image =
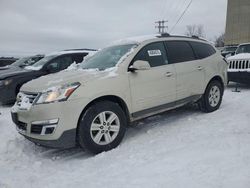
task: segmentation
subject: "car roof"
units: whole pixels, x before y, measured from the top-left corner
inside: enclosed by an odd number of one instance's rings
[[[61,51],[53,52],[49,54],[46,55],[49,56],[55,55],[56,56],[70,54],[76,54],[85,53],[92,54],[90,53],[94,53],[97,51],[89,50],[65,50]]]
[[[239,46],[246,45],[250,45],[250,43],[241,43],[243,44],[239,44]]]
[[[159,39],[166,39],[166,40],[170,39],[185,40],[196,41],[210,43],[210,42],[203,38],[201,38],[197,36],[188,37],[188,36],[175,35],[171,35],[167,33],[164,33],[162,34],[145,35],[141,36],[131,37],[119,40],[112,42],[110,46],[113,45],[133,44],[140,44],[144,42],[148,42],[159,41]]]

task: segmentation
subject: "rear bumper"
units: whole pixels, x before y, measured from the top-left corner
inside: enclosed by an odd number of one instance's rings
[[[250,85],[250,72],[246,72],[247,71],[243,72],[228,72],[228,80],[231,81],[241,83]]]

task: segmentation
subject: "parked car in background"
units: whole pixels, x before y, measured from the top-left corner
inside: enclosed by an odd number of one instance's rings
[[[63,51],[50,54],[46,56],[45,57],[34,64],[30,66],[27,66],[23,69],[18,70],[2,74],[0,74],[0,103],[6,104],[15,102],[17,93],[18,93],[21,86],[25,83],[33,79],[49,74],[58,72],[67,68],[74,62],[78,63],[82,62],[84,58],[86,55],[94,53],[94,51],[84,50],[76,50],[74,51]]]
[[[13,63],[9,65],[2,67],[0,67],[0,75],[9,73],[19,71],[26,67],[27,66],[33,65],[35,63],[44,57],[44,55],[38,55],[34,56],[24,57],[19,59]]]
[[[0,70],[4,70],[9,69],[13,67],[17,67],[24,68],[24,67],[32,65],[44,57],[44,55],[37,55],[33,56],[29,56],[21,58],[9,65],[2,67],[0,67]]]
[[[221,54],[223,57],[227,57],[235,55],[235,51],[237,50],[237,46],[226,46],[221,50]]]
[[[18,58],[10,57],[0,57],[0,68],[11,64],[17,60],[18,60]]]
[[[239,45],[236,51],[235,55],[228,58],[227,59],[229,65],[228,70],[228,81],[232,81],[234,82],[246,84],[250,85],[250,43],[247,43]]]
[[[123,40],[109,47],[103,49],[83,62],[77,70],[65,71],[34,80],[22,86],[16,102],[12,109],[12,118],[19,132],[28,139],[41,145],[53,147],[65,148],[72,147],[78,144],[83,148],[91,152],[96,153],[109,150],[119,145],[122,140],[126,130],[126,126],[131,122],[191,103],[198,103],[203,112],[212,112],[218,109],[221,103],[225,84],[227,83],[227,64],[223,59],[220,53],[207,41],[195,38],[172,36],[164,37],[159,35],[154,37]]]

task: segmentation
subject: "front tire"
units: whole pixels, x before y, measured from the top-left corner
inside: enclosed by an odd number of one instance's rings
[[[212,80],[207,87],[205,92],[199,102],[199,106],[201,110],[201,111],[209,113],[215,111],[220,107],[222,100],[224,90],[222,85],[219,81],[215,80]]]
[[[126,130],[127,122],[126,117],[123,111],[119,105],[115,103],[108,101],[102,101],[104,102],[99,102],[89,107],[86,111],[81,117],[78,129],[78,141],[81,147],[92,153],[96,154],[101,152],[110,150],[118,146],[122,140],[124,136]]]

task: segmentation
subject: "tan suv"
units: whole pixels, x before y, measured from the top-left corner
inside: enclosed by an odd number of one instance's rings
[[[196,38],[192,38],[173,36],[163,37],[159,35],[145,39],[139,39],[123,40],[111,46],[101,50],[91,57],[87,59],[78,67],[31,81],[23,86],[12,109],[12,118],[16,125],[19,132],[28,139],[41,145],[60,148],[72,147],[78,144],[83,148],[91,152],[96,153],[109,150],[117,146],[123,139],[126,128],[130,122],[144,118],[164,111],[182,106],[188,103],[198,103],[202,111],[209,112],[217,110],[221,103],[225,84],[227,83],[227,64],[217,50],[206,41]]]

